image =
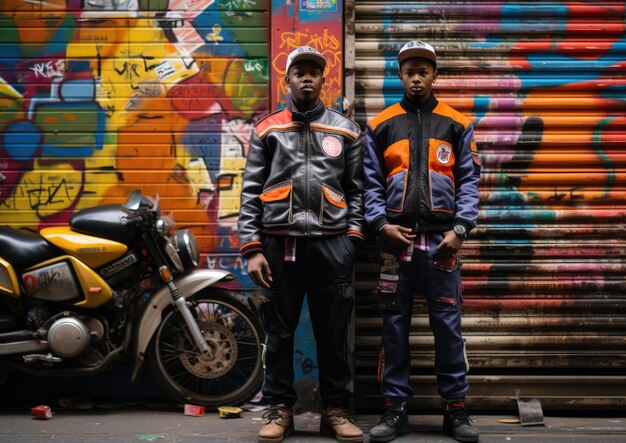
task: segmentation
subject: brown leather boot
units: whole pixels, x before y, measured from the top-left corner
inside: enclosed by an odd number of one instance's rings
[[[364,438],[363,431],[355,425],[353,420],[345,408],[339,407],[330,407],[322,410],[320,428],[320,433],[329,436],[334,437],[341,442],[363,442]]]
[[[258,432],[258,443],[273,443],[280,442],[294,431],[293,412],[291,408],[288,408],[283,405],[272,405],[269,410],[264,413],[263,418],[267,420],[264,425]]]

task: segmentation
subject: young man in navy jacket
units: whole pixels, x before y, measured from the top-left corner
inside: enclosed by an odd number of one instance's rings
[[[398,55],[399,75],[405,90],[402,100],[384,110],[369,122],[366,128],[364,157],[365,185],[365,219],[378,235],[377,245],[381,266],[377,293],[383,319],[382,342],[379,370],[382,392],[386,399],[385,410],[378,425],[370,431],[371,441],[389,441],[409,431],[406,402],[414,393],[409,383],[410,366],[409,337],[414,294],[419,286],[427,299],[430,326],[435,338],[435,370],[444,410],[444,430],[459,441],[478,442],[478,432],[469,422],[464,403],[468,385],[466,377],[467,365],[461,327],[461,260],[457,254],[471,229],[476,226],[478,215],[480,162],[474,141],[472,124],[466,117],[435,98],[430,89],[438,76],[436,55],[432,45],[419,41],[412,41],[403,46]]]

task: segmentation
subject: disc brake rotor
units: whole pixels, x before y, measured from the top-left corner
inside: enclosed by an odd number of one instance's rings
[[[201,322],[200,325],[204,332],[204,336],[213,354],[211,358],[203,356],[198,352],[191,353],[187,352],[181,354],[180,357],[181,362],[186,369],[195,376],[199,378],[210,379],[218,378],[230,371],[237,361],[238,349],[235,335],[230,329],[223,325],[211,322]]]

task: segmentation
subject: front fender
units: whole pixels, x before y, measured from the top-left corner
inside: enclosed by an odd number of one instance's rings
[[[157,289],[152,295],[146,304],[137,324],[135,339],[135,362],[133,370],[132,379],[134,381],[138,375],[144,360],[146,350],[154,333],[160,324],[162,319],[162,312],[168,305],[173,304],[170,292],[166,285]],[[174,284],[186,298],[222,280],[235,278],[232,274],[222,270],[199,269],[174,279]]]

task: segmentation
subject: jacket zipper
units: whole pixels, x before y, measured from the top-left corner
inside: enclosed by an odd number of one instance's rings
[[[305,203],[304,226],[304,230],[305,236],[309,235],[308,229],[309,203],[310,186],[309,183],[309,156],[310,128],[310,123],[308,119],[305,119],[305,144],[304,142],[305,148]]]
[[[417,109],[417,123],[418,127],[416,148],[417,154],[416,156],[417,164],[415,168],[415,185],[416,187],[414,195],[415,224],[414,228],[414,232],[419,232],[419,214],[420,210],[419,201],[419,196],[421,192],[420,173],[421,166],[422,160],[421,144],[422,126],[420,109]]]

